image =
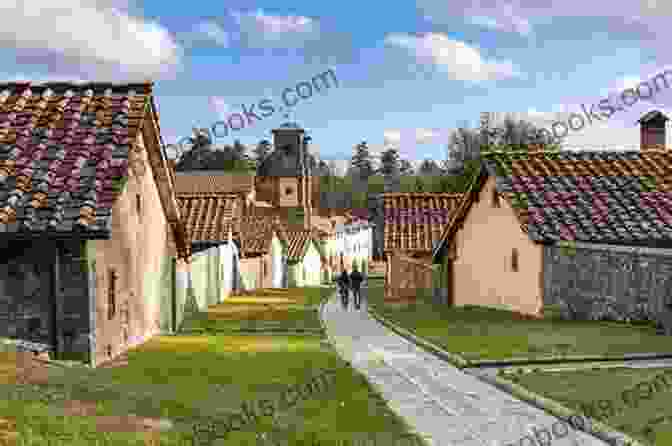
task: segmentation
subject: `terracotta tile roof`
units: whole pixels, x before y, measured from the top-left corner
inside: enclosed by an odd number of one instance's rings
[[[301,231],[288,231],[287,234],[288,247],[287,254],[287,258],[288,262],[297,262],[301,261],[307,249],[307,243],[312,239],[312,232],[309,230],[305,230]]]
[[[436,242],[440,239],[441,235],[451,216],[456,209],[463,194],[447,193],[384,193],[383,197],[384,205],[384,251],[398,250],[415,253],[431,253]]]
[[[466,216],[473,201],[474,194],[479,191],[488,176],[495,176],[497,191],[514,209],[522,230],[528,233],[531,240],[542,242],[573,240],[598,243],[655,245],[672,241],[672,153],[661,148],[642,151],[626,151],[488,152],[483,154],[484,162],[479,175],[474,181],[459,210],[444,231],[442,243],[451,239],[458,225]]]
[[[285,231],[277,217],[253,215],[255,216],[244,216],[236,219],[236,238],[240,240],[242,250],[245,256],[252,255],[261,255],[266,254],[270,251],[274,230],[281,240],[285,240]]]
[[[229,174],[200,174],[176,172],[175,177],[175,185],[176,193],[180,194],[185,193],[203,193],[207,194],[218,193],[232,193],[249,192],[254,189],[254,176],[247,174],[239,174],[235,173]]]
[[[78,84],[56,83],[31,84],[27,83],[0,83],[0,223],[6,224],[5,231],[28,236],[41,233],[66,234],[76,231],[89,238],[106,238],[110,236],[111,210],[118,193],[114,188],[114,183],[127,175],[128,157],[151,104],[152,84]]]
[[[236,195],[216,194],[180,194],[177,198],[186,228],[187,234],[192,243],[205,242],[220,243],[228,241],[229,230],[235,231],[233,220],[238,210],[239,199]]]
[[[556,157],[538,151],[527,154],[492,152],[483,156],[489,174],[497,176],[497,188],[515,209],[522,226],[526,228],[531,239],[537,241],[580,240],[580,241],[621,243],[672,240],[672,153],[662,150],[641,151],[560,152]]]

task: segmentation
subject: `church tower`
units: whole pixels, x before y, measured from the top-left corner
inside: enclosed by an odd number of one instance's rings
[[[309,160],[307,154],[307,144],[309,137],[305,136],[303,129],[292,123],[285,123],[278,128],[272,130],[274,147],[273,165],[268,166],[273,185],[273,197],[272,202],[274,207],[288,208],[288,211],[296,213],[296,217],[303,219],[303,229],[310,229],[312,212],[311,203],[311,182],[309,176]]]

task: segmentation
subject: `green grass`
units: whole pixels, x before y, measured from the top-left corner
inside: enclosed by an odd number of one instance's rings
[[[225,441],[231,445],[256,443],[255,432],[266,432],[285,444],[297,444],[298,437],[313,436],[323,442],[342,437],[342,432],[403,435],[408,430],[371,389],[364,378],[345,365],[332,350],[324,348],[319,338],[303,336],[173,336],[157,337],[129,353],[129,366],[89,371],[74,369],[50,379],[48,388],[69,388],[67,399],[98,402],[97,415],[132,414],[149,417],[163,417],[180,421],[178,431],[161,434],[161,445],[186,445],[190,437],[189,431],[191,423],[211,419],[223,421],[231,414],[239,411],[244,400],[255,404],[260,400],[277,401],[287,385],[305,383],[325,370],[338,368],[329,388],[300,401],[293,409],[276,412],[275,419],[260,416],[258,424],[245,426],[241,432],[231,432]],[[16,419],[18,436],[28,438],[34,444],[47,444],[48,439],[64,438],[62,444],[90,445],[92,436],[102,441],[105,436],[110,444],[145,444],[142,434],[98,432],[94,417],[59,417],[58,402],[48,403],[24,399],[3,400],[0,404],[0,417]],[[104,390],[95,390],[100,383],[108,387]],[[72,389],[77,382],[82,387],[77,390]],[[224,444],[224,439],[212,444]]]
[[[322,331],[317,310],[321,301],[333,293],[333,288],[312,287],[308,288],[273,289],[259,290],[248,296],[233,296],[227,299],[224,303],[210,306],[207,311],[198,313],[183,323],[181,331],[185,333],[206,332],[210,333],[231,332],[251,332],[266,331],[285,332],[304,331],[318,334]]]
[[[176,446],[192,445],[194,423],[214,423],[220,426],[247,401],[257,408],[260,400],[278,401],[287,386],[306,383],[326,370],[337,369],[328,387],[302,399],[291,409],[276,408],[274,416],[260,416],[257,421],[229,434],[226,439],[215,440],[212,445],[267,445],[256,436],[263,433],[283,445],[301,444],[304,439],[313,438],[324,444],[344,439],[344,435],[385,437],[392,440],[409,434],[407,427],[372,389],[364,378],[342,361],[321,336],[277,334],[246,334],[159,336],[128,352],[128,366],[93,370],[81,367],[51,369],[48,382],[35,387],[14,384],[11,388],[24,390],[22,396],[0,400],[0,421],[8,418],[19,439],[18,445],[153,445],[143,433],[104,433],[96,424],[96,417],[65,416],[61,409],[65,401],[96,402],[96,416],[133,414],[144,417],[169,419],[176,423],[175,429],[160,434],[161,445]],[[303,306],[301,311],[316,313],[321,296],[332,291],[324,289],[309,289],[304,292],[268,291],[259,296],[238,299],[273,301],[282,297],[292,301],[295,306]],[[5,359],[4,383],[12,382],[14,366]],[[227,307],[248,306],[252,304],[233,301]],[[294,313],[288,310],[282,322],[299,321],[286,315]]]
[[[628,353],[672,353],[670,338],[656,334],[655,328],[648,326],[635,326],[619,323],[588,321],[568,321],[546,318],[539,320],[522,320],[506,310],[469,306],[463,307],[453,307],[432,304],[428,299],[418,299],[416,303],[404,307],[385,305],[383,287],[376,287],[369,291],[369,304],[380,315],[449,352],[459,354],[467,360],[487,360],[517,358],[535,359],[560,355],[620,355]]]
[[[658,392],[649,392],[650,387],[643,383],[648,383],[655,388],[653,377],[662,373],[664,369],[642,369],[608,368],[610,369],[554,372],[538,372],[516,375],[514,381],[531,391],[552,399],[578,412],[591,415],[586,407],[595,407],[595,418],[618,430],[642,441],[661,446],[668,445],[672,435],[672,387],[666,391],[661,385]],[[638,383],[642,392],[636,408],[623,399],[622,392],[634,389],[636,395]],[[667,374],[668,383],[672,381],[672,375]],[[615,413],[610,407],[616,408]]]

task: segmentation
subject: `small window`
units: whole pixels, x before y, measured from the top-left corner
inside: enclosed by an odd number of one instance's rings
[[[116,287],[117,275],[115,270],[110,268],[108,271],[108,320],[112,320],[116,313]]]
[[[140,216],[141,218],[142,205],[141,200],[141,196],[138,194],[136,194],[136,212],[139,218]]]
[[[511,264],[511,268],[513,272],[517,272],[519,268],[519,265],[518,250],[515,248],[512,249]]]
[[[492,207],[497,208],[501,207],[500,206],[500,197],[495,187],[493,187],[492,190]]]

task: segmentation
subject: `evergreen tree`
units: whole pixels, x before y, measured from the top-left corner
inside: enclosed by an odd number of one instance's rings
[[[208,130],[204,128],[201,129],[193,128],[193,133],[189,140],[190,148],[183,152],[176,164],[176,171],[182,171],[197,170],[206,168],[208,155],[211,150],[212,139]]]
[[[360,178],[368,178],[374,173],[372,157],[366,142],[364,141],[355,146],[351,160],[351,167],[352,171],[355,171]]]
[[[409,176],[414,174],[414,170],[412,165],[408,160],[402,159],[400,161],[400,166],[399,168],[401,177],[402,176]]]
[[[234,155],[235,159],[238,160],[244,160],[249,159],[248,152],[248,148],[244,145],[238,140],[236,139],[232,148]]]
[[[254,157],[258,164],[272,151],[272,145],[268,140],[264,139],[259,142],[253,150]]]
[[[489,113],[482,113],[480,133],[483,145],[495,146],[503,149],[516,150],[528,150],[531,145],[537,146],[534,149],[548,150],[560,148],[558,144],[554,143],[552,134],[548,131],[544,132],[533,124],[529,122],[522,120],[515,121],[511,115],[506,115],[501,125],[497,126],[492,125]]]
[[[399,158],[399,154],[397,148],[391,147],[381,153],[380,158],[381,165],[378,172],[386,176],[395,177],[399,176],[401,169],[401,162]]]
[[[433,159],[424,159],[419,168],[419,175],[426,176],[436,176],[441,174],[441,170]]]

